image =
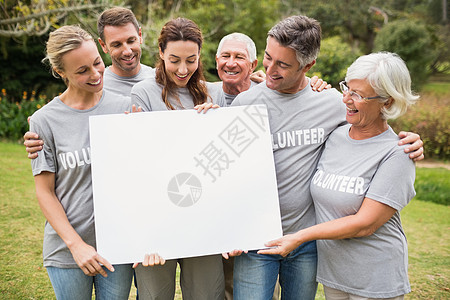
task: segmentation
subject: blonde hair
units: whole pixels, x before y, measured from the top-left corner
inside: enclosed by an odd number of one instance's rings
[[[57,78],[60,77],[56,70],[64,71],[64,67],[62,57],[67,53],[73,50],[80,48],[83,42],[91,40],[94,41],[91,35],[87,32],[77,25],[66,25],[50,33],[49,38],[46,44],[46,56],[41,62],[49,62],[53,76]],[[67,85],[67,79],[63,79]]]

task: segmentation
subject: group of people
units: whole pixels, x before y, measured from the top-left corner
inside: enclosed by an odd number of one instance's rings
[[[292,16],[281,21],[269,30],[263,63],[267,79],[258,84],[249,79],[257,64],[254,42],[247,36],[236,32],[224,37],[217,48],[216,60],[220,83],[209,83],[204,79],[200,55],[203,40],[201,30],[192,20],[177,17],[164,25],[158,38],[159,60],[154,68],[140,64],[142,33],[134,14],[128,9],[117,7],[103,11],[98,20],[99,42],[104,52],[111,56],[112,66],[105,68],[93,38],[78,26],[64,26],[52,32],[47,43],[46,57],[55,76],[62,77],[68,88],[31,117],[30,132],[25,134],[25,141],[32,163],[38,201],[47,220],[44,236],[44,261],[57,299],[91,299],[93,286],[98,299],[128,299],[135,267],[139,299],[173,299],[175,292],[175,271],[178,263],[181,268],[180,282],[184,299],[272,299],[277,281],[281,284],[281,299],[314,299],[318,281],[324,285],[327,299],[402,299],[410,290],[407,274],[407,247],[398,212],[414,197],[414,161],[423,158],[422,142],[417,134],[401,132],[400,139],[387,124],[387,119],[399,116],[418,98],[411,92],[411,80],[405,64],[396,54],[383,52],[362,56],[351,65],[341,86],[342,94],[333,88],[315,92],[306,73],[314,65],[320,48],[321,28],[316,20],[303,16]],[[232,264],[215,255],[166,261],[151,251],[136,265],[112,265],[96,252],[90,159],[88,120],[91,115],[118,113],[131,110],[153,111],[187,109],[207,110],[212,108],[264,103],[268,108],[284,237],[267,243],[268,249],[256,251],[234,251],[223,256],[236,255]],[[302,132],[304,136],[290,146],[281,146],[282,136],[292,132]],[[231,294],[225,295],[225,278],[233,278],[233,283],[226,284]],[[321,133],[317,139],[304,140],[312,132]],[[78,157],[76,165],[69,163],[70,157]],[[327,84],[318,81],[319,91]]]

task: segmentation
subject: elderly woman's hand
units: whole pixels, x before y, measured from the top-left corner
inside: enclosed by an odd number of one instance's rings
[[[301,243],[301,242],[298,237],[299,232],[295,233],[297,234],[290,234],[286,235],[281,238],[274,240],[270,241],[264,245],[270,248],[266,249],[262,249],[257,252],[259,254],[277,254],[282,256],[285,257],[291,252],[298,247]]]

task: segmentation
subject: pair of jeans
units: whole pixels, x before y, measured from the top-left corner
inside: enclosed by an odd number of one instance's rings
[[[95,276],[86,276],[80,268],[67,268],[47,267],[47,271],[57,299],[83,300],[92,299],[92,288],[95,287],[95,298],[99,300],[105,299],[110,300],[121,300],[128,299],[130,291],[133,274],[133,270],[130,264],[125,264],[121,265],[114,265],[115,272],[111,272],[105,268],[108,276],[104,277],[99,274]]]
[[[299,299],[304,300],[314,300],[317,288],[316,276],[317,270],[317,250],[315,240],[301,245],[285,257],[278,255],[266,255],[258,254],[254,250],[235,258],[234,273],[234,300],[265,300],[272,299],[273,293],[278,275],[281,288],[281,300]]]

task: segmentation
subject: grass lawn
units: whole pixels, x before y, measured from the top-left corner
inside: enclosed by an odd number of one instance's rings
[[[41,212],[36,199],[34,189],[34,182],[31,172],[30,161],[26,158],[24,146],[8,143],[0,143],[0,278],[0,299],[54,299],[53,291],[45,270],[42,265],[42,241],[44,224],[45,220]],[[402,219],[409,243],[409,274],[413,292],[407,295],[405,299],[450,299],[450,262],[449,249],[450,207],[414,199],[402,212]],[[424,175],[429,182],[438,181],[448,181],[450,177],[450,171],[442,169],[431,170],[417,169],[417,178],[421,179]],[[322,290],[319,286],[319,291],[316,299],[324,299]],[[134,288],[129,298],[134,300],[135,292]],[[181,299],[180,293],[178,289],[176,299]]]
[[[442,74],[442,73],[430,77],[427,83],[422,87],[422,91],[420,92],[430,92],[440,94],[447,94],[449,93],[450,85],[450,74]]]
[[[425,84],[421,92],[425,92],[439,94],[448,94],[450,87],[450,81],[431,81],[426,84]]]

